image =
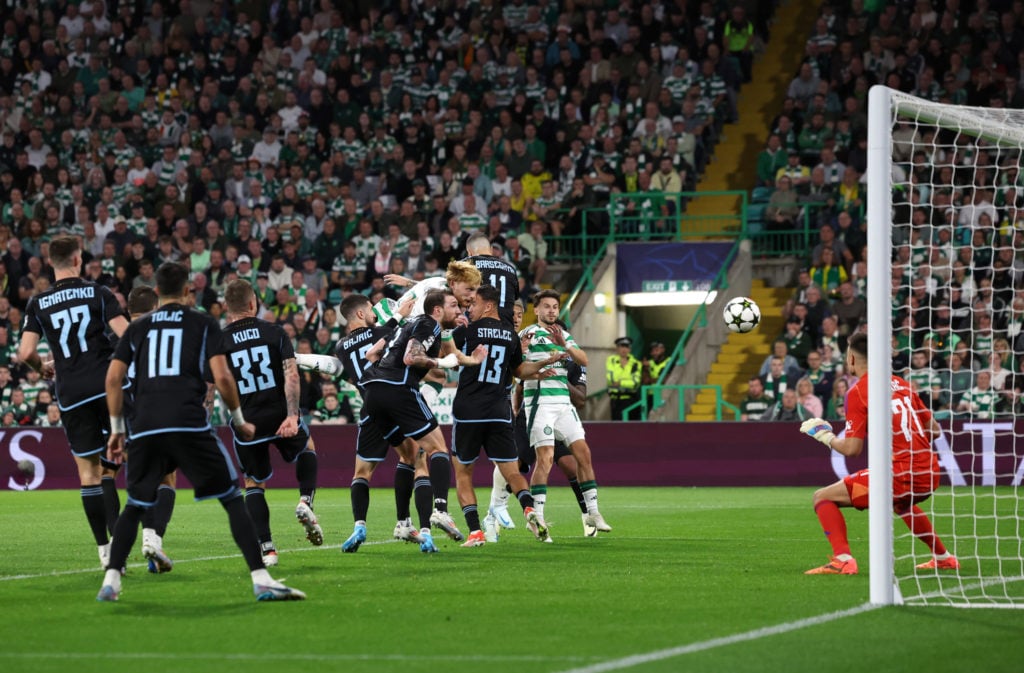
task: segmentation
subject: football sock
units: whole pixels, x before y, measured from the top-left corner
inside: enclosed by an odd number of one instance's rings
[[[507,490],[508,484],[497,465],[495,465],[492,476],[492,488],[490,502],[490,507],[495,508],[506,507],[509,494]]]
[[[430,482],[433,490],[433,496],[434,508],[441,512],[448,512],[447,500],[450,488],[451,478],[451,461],[448,453],[440,452],[431,456],[429,463]]]
[[[103,476],[101,479],[101,484],[106,512],[106,521],[107,529],[112,537],[114,526],[120,513],[120,503],[119,496],[114,476]]]
[[[300,498],[306,501],[309,507],[313,508],[313,502],[317,485],[318,465],[317,453],[308,450],[303,452],[297,457],[295,470],[299,488]]]
[[[535,499],[528,489],[523,489],[516,494],[517,499],[524,510],[528,507],[533,507],[536,509]]]
[[[144,512],[143,508],[136,505],[128,504],[118,519],[111,541],[110,559],[107,570],[119,570],[124,567],[137,538],[139,525]]]
[[[253,524],[258,541],[262,545],[271,542],[270,519],[269,509],[265,497],[264,489],[255,487],[246,489],[244,503]],[[274,549],[271,543],[270,549]]]
[[[585,505],[585,513],[594,514],[599,514],[598,503],[598,493],[596,481],[591,480],[580,483],[580,489]]]
[[[910,512],[904,513],[900,515],[904,522],[915,536],[927,545],[935,556],[940,556],[944,557],[948,553],[944,545],[939,538],[935,535],[933,527],[926,513],[914,504]]]
[[[257,538],[257,533],[254,523],[247,510],[249,502],[248,494],[243,501],[239,491],[220,500],[228,515],[231,533],[251,572],[266,567],[263,562],[260,543]],[[262,489],[248,489],[251,490],[259,490],[259,498],[265,509],[266,505]]]
[[[163,537],[165,533],[172,516],[175,504],[176,496],[176,489],[167,485],[163,485],[158,488],[156,505],[149,509],[153,516],[152,527],[159,537]]]
[[[360,520],[365,521],[367,517],[370,499],[369,486],[367,480],[362,478],[356,478],[351,482],[350,491],[352,508],[354,520],[358,521]]]
[[[462,510],[470,532],[480,530],[480,523],[477,505],[475,504],[463,506]]]
[[[394,478],[394,488],[397,520],[401,520],[410,519],[410,501],[413,492],[415,477],[415,468],[411,465],[399,462],[396,467]]]
[[[531,494],[534,501],[534,507],[540,517],[544,519],[544,508],[546,501],[547,485],[533,485],[531,488]]]
[[[814,508],[823,530],[833,550],[833,554],[837,557],[850,554],[850,548],[847,537],[847,529],[845,519],[836,503],[829,501],[821,501]]]
[[[570,478],[568,482],[576,497],[581,513],[585,514],[588,513],[587,505],[578,479],[574,478]]]
[[[433,492],[430,480],[425,477],[420,477],[415,480],[414,485],[414,499],[419,521],[419,527],[422,528],[430,529],[430,517],[432,512],[433,502]]]
[[[84,510],[97,545],[103,545],[109,542],[107,520],[107,513],[102,485],[94,485],[92,486],[82,486],[80,492]]]

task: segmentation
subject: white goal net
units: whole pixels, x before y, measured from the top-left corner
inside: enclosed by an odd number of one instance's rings
[[[891,424],[875,422],[869,425],[868,449],[871,474],[871,602],[929,604],[971,607],[1024,607],[1024,530],[1021,483],[1024,467],[1024,297],[1024,110],[971,108],[931,102],[877,86],[869,94],[868,258],[869,419],[890,418],[889,371],[908,380],[942,425],[943,434],[933,445],[941,465],[941,486],[919,506],[930,520],[936,535],[959,563],[960,568],[919,568],[934,559],[933,550],[892,513]]]

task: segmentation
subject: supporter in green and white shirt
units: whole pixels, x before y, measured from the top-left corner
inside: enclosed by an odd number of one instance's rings
[[[998,413],[1001,399],[999,393],[991,386],[991,374],[986,369],[977,373],[975,386],[966,392],[961,399],[957,407],[957,411],[960,415],[976,419],[985,420],[991,419]]]
[[[911,360],[911,367],[906,378],[912,385],[916,385],[917,392],[927,406],[934,410],[939,408],[942,390],[941,385],[941,380],[937,372],[930,366],[926,352],[921,349],[913,353]]]
[[[40,391],[49,389],[48,383],[42,379],[40,373],[28,367],[26,375],[26,380],[18,387],[23,391],[25,402],[31,406],[35,407]]]

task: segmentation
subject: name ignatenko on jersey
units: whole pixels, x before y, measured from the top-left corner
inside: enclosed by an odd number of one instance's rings
[[[283,362],[296,357],[289,337],[280,326],[254,317],[246,317],[231,323],[224,332],[227,360],[238,387],[242,409],[246,420],[255,424],[256,431],[253,441],[275,436],[278,428],[287,416],[287,402],[284,385]]]
[[[493,318],[482,318],[465,327],[456,328],[452,334],[455,347],[469,355],[478,345],[485,345],[488,349],[487,357],[480,365],[463,367],[453,405],[453,418],[459,422],[488,421],[512,422],[510,395],[513,382],[513,373],[524,360],[518,335],[503,321]]]
[[[371,383],[382,383],[405,386],[416,389],[428,369],[406,366],[403,359],[410,340],[415,339],[419,341],[428,357],[436,358],[440,352],[441,342],[441,325],[430,315],[420,315],[397,331],[387,345],[381,358],[367,369],[361,382],[365,385]]]
[[[146,404],[135,404],[129,438],[161,433],[209,430],[210,426],[204,402],[206,397],[208,361],[210,357],[226,353],[224,336],[215,318],[180,304],[171,302],[131,323],[115,349],[114,358],[133,368],[132,393],[135,400],[144,399]]]
[[[127,317],[109,288],[78,278],[59,280],[49,289],[32,297],[26,307],[23,325],[23,331],[35,333],[46,339],[50,346],[56,372],[55,390],[60,409],[64,411],[105,395],[105,380],[107,367],[114,347],[106,332],[108,323],[118,317]]]

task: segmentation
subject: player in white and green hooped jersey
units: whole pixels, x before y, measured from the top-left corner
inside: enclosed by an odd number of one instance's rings
[[[597,484],[590,453],[581,420],[570,399],[565,361],[548,366],[556,370],[556,375],[547,378],[524,381],[523,405],[527,418],[527,428],[530,444],[536,452],[536,462],[531,481],[531,489],[536,508],[542,519],[546,497],[548,477],[553,464],[555,440],[562,441],[577,460],[577,477],[587,508],[586,523],[600,531],[608,532],[612,530],[599,512]],[[553,351],[566,351],[579,366],[587,366],[587,357],[568,332],[557,326],[560,304],[560,294],[553,290],[545,290],[536,294],[533,299],[538,322],[519,332],[526,361],[538,361],[548,358]]]

